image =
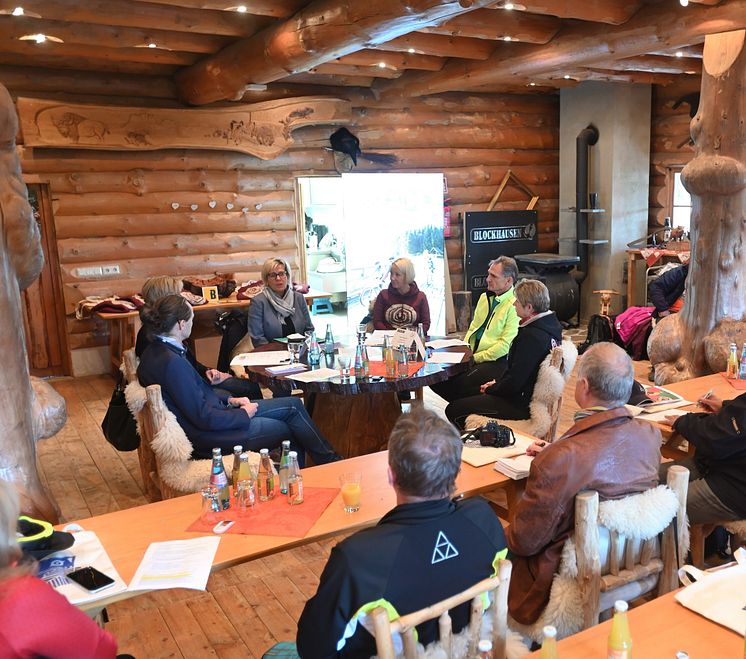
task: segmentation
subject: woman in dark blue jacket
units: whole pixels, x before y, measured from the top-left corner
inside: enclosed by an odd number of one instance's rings
[[[537,280],[523,279],[516,284],[514,305],[520,320],[518,332],[510,347],[507,360],[507,369],[498,381],[494,380],[481,385],[481,394],[456,400],[447,406],[445,412],[449,420],[461,428],[468,414],[478,414],[503,419],[527,419],[531,416],[529,408],[541,363],[553,348],[561,344],[562,328],[554,312],[549,310],[549,293],[545,285]]]
[[[159,383],[165,404],[177,419],[193,446],[192,458],[210,458],[212,447],[219,447],[224,454],[230,454],[234,445],[239,444],[246,449],[257,451],[261,448],[271,449],[280,446],[282,440],[291,440],[291,450],[297,450],[300,463],[307,451],[317,465],[340,459],[312,421],[302,404],[296,397],[251,402],[248,398],[231,396],[226,392],[217,394],[197,372],[187,358],[183,342],[191,333],[193,312],[188,302],[180,295],[170,295],[160,299],[151,307],[145,307],[140,314],[154,339],[142,354],[137,376],[143,387]]]

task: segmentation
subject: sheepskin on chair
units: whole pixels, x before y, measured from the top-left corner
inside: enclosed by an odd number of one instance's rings
[[[191,460],[192,446],[173,413],[164,406],[166,420],[164,425],[158,429],[151,443],[152,448],[157,460],[159,479],[175,490],[186,493],[199,491],[209,480],[211,460],[207,459]],[[128,384],[125,390],[125,395],[128,406],[138,424],[138,434],[143,438],[139,421],[141,412],[147,402],[145,389],[136,380]],[[224,457],[225,469],[230,473],[233,466],[233,455]],[[249,452],[249,462],[259,465],[259,453]]]
[[[554,437],[547,437],[553,422],[552,414],[558,400],[562,395],[566,383],[575,365],[578,354],[577,349],[572,341],[566,340],[561,343],[562,353],[562,362],[559,368],[551,366],[552,353],[550,352],[541,364],[530,405],[530,418],[526,420],[506,420],[500,422],[510,427],[516,432],[532,435],[541,439],[552,441]],[[466,430],[480,427],[493,419],[480,415],[473,414],[468,416],[465,423]]]
[[[603,574],[603,566],[608,565],[609,545],[609,534],[603,530],[616,532],[635,542],[638,557],[642,542],[656,536],[664,530],[678,512],[679,506],[676,494],[664,484],[644,492],[619,499],[600,502],[598,522],[601,527],[599,549]],[[509,626],[535,642],[542,641],[542,628],[546,625],[556,626],[558,638],[564,638],[581,630],[583,625],[583,604],[577,578],[578,574],[574,534],[564,543],[559,570],[553,580],[548,603],[538,620],[531,625],[524,625],[509,617]],[[679,541],[684,553],[689,549],[688,530]]]

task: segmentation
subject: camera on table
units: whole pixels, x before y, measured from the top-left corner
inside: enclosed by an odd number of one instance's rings
[[[464,441],[479,441],[480,445],[485,447],[506,448],[515,444],[515,436],[512,429],[495,421],[490,421],[480,427],[463,434],[461,438]]]

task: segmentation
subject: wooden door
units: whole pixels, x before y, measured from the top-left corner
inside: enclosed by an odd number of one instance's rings
[[[30,373],[37,376],[70,375],[72,372],[65,328],[65,319],[53,214],[49,186],[43,183],[27,183],[29,200],[34,212],[40,231],[45,261],[44,267],[39,277],[22,295],[25,334]]]

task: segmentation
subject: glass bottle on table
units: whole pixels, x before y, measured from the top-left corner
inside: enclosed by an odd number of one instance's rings
[[[478,642],[478,659],[492,659],[492,648],[493,650],[492,642],[488,639],[483,639]]]
[[[614,616],[612,622],[611,631],[608,640],[608,659],[630,659],[631,655],[632,641],[627,616],[628,605],[626,601],[619,600],[614,603]]]
[[[289,466],[287,474],[288,481],[287,486],[287,491],[288,503],[291,505],[297,505],[303,503],[304,499],[303,488],[303,479],[300,470],[297,457],[297,451],[289,451]]]
[[[235,445],[233,448],[233,463],[231,477],[231,484],[234,488],[234,492],[239,479],[238,476],[240,465],[240,456],[243,451],[243,447],[240,445]]]
[[[290,441],[285,439],[282,443],[282,451],[279,466],[279,470],[280,492],[283,494],[287,494],[288,489],[288,477],[290,445]]]
[[[397,371],[397,378],[404,378],[408,377],[408,351],[406,346],[402,344],[399,347],[397,351],[397,357],[396,361]]]
[[[383,358],[385,365],[385,369],[386,377],[391,378],[396,378],[396,355],[388,336],[384,336],[383,349]]]
[[[358,342],[354,361],[354,373],[355,377],[361,379],[365,377],[365,372],[363,354],[363,346],[362,342]]]
[[[308,359],[310,366],[318,366],[320,362],[320,356],[321,352],[319,343],[315,331],[311,333],[309,346]]]
[[[557,629],[553,626],[550,625],[543,627],[543,637],[540,655],[540,659],[558,659],[559,655],[558,653],[556,635],[557,637]]]
[[[726,374],[729,379],[738,379],[739,369],[739,361],[736,343],[731,343],[729,347],[729,355],[728,357]]]
[[[258,493],[260,501],[268,501],[274,498],[275,494],[275,476],[274,467],[271,462],[268,449],[265,448],[260,450],[260,462],[258,475],[257,479],[258,483]]]
[[[212,448],[212,463],[210,480],[210,484],[218,488],[218,500],[220,504],[221,510],[227,510],[230,506],[230,493],[227,474],[224,465],[220,448]]]
[[[325,341],[324,350],[326,354],[333,354],[335,349],[334,342],[334,338],[331,324],[327,324],[325,336]]]
[[[425,349],[426,337],[423,324],[422,323],[418,323],[417,328],[417,334],[421,341],[422,342],[423,350]]]

